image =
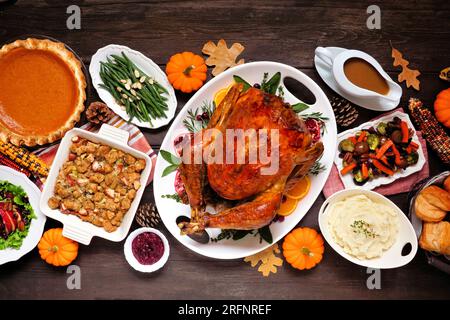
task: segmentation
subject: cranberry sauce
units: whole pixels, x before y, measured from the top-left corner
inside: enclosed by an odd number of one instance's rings
[[[164,253],[164,245],[162,239],[156,234],[152,232],[143,232],[136,237],[132,242],[132,251],[134,256],[138,262],[144,265],[151,265],[155,263],[160,260]]]

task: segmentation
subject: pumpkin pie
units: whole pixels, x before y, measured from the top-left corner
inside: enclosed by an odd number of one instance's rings
[[[62,43],[46,40],[29,38],[25,40],[18,40],[12,43],[4,45],[0,50],[0,139],[18,145],[34,146],[53,142],[59,139],[79,121],[81,113],[84,109],[86,81],[81,66],[81,62]]]

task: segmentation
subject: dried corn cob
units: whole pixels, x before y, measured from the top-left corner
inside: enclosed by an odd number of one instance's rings
[[[48,176],[49,169],[45,162],[43,162],[40,158],[24,149],[7,142],[0,142],[0,152],[21,166],[33,173],[44,176]]]
[[[450,165],[450,138],[434,116],[428,108],[424,107],[421,101],[412,97],[409,101],[409,109],[414,120],[419,126],[422,133],[431,147],[445,164]]]
[[[32,176],[31,175],[31,173],[26,169],[19,165],[15,162],[5,155],[1,153],[0,154],[0,165],[3,165],[11,168],[26,175],[28,177]]]

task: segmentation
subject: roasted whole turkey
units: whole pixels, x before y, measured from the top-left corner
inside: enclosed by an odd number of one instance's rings
[[[247,230],[257,229],[267,225],[273,220],[280,205],[284,192],[306,174],[323,152],[323,145],[320,141],[313,143],[311,134],[302,119],[292,110],[291,106],[275,95],[268,94],[256,88],[251,88],[244,92],[242,84],[236,84],[228,92],[226,96],[213,113],[207,128],[196,133],[184,144],[182,154],[183,160],[179,168],[182,181],[186,191],[191,209],[191,221],[179,224],[182,234],[198,233],[206,228],[213,228]],[[236,205],[214,214],[205,211],[206,206],[205,193],[206,188],[211,189],[222,199],[232,200]],[[244,139],[238,139],[244,131]],[[230,133],[235,135],[230,138]]]

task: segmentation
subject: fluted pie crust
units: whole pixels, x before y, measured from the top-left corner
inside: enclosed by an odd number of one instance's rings
[[[80,116],[84,109],[86,81],[81,63],[72,52],[65,48],[63,43],[39,39],[29,38],[4,45],[0,50],[0,139],[18,145],[34,146],[50,143],[59,139],[80,120]]]

